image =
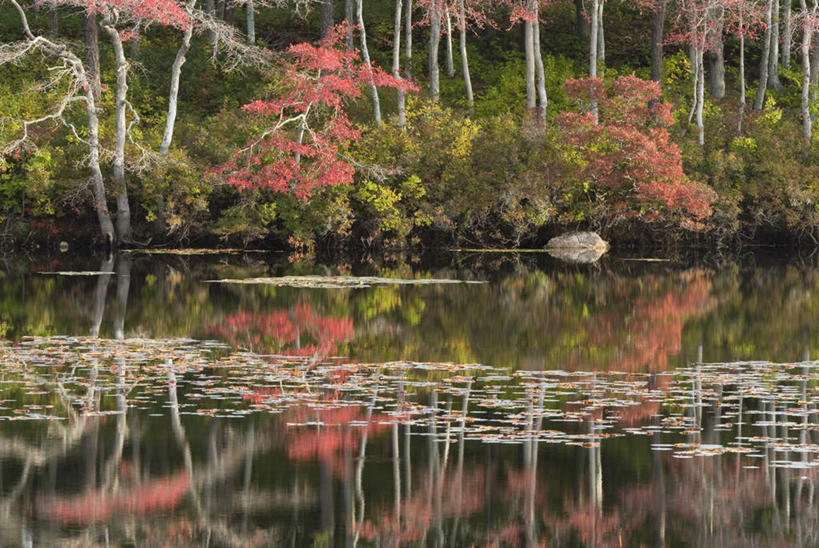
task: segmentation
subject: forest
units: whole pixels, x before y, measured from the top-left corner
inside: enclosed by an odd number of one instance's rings
[[[570,229],[591,229],[620,246],[731,246],[745,244],[813,245],[819,240],[819,158],[813,125],[819,108],[818,0],[416,0],[367,2],[354,0],[2,0],[0,8],[0,246],[5,250],[36,247],[250,246],[308,254],[317,249],[405,249],[411,247],[539,247],[551,236]]]

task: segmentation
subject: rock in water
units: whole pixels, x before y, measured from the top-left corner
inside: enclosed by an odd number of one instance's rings
[[[561,260],[578,263],[589,263],[597,261],[601,256],[607,252],[610,245],[595,232],[572,232],[552,238],[547,244],[546,249],[550,255]]]

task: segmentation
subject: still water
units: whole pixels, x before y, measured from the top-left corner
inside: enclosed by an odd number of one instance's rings
[[[125,254],[118,257],[12,259],[0,266],[0,546],[677,546],[818,545],[819,370],[812,357],[819,354],[819,272],[815,260],[745,258],[737,261],[643,261],[607,257],[595,265],[567,265],[539,255],[459,254],[424,262],[321,264],[292,262],[276,254],[169,255]]]

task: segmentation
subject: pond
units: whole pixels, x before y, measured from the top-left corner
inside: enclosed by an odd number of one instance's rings
[[[0,544],[31,546],[527,546],[816,545],[819,539],[816,484],[819,464],[819,329],[819,270],[814,259],[747,256],[741,259],[664,261],[608,257],[594,265],[569,265],[541,255],[459,253],[433,259],[322,265],[259,252],[200,255],[125,253],[115,257],[44,257],[8,259],[0,267]]]

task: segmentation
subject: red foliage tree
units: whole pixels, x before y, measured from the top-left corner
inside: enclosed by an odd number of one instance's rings
[[[631,76],[621,76],[606,86],[601,79],[569,79],[565,85],[566,94],[581,102],[597,102],[599,119],[597,125],[591,112],[563,112],[557,122],[566,132],[570,143],[580,151],[582,158],[578,163],[576,177],[584,186],[584,192],[592,193],[598,202],[598,208],[589,212],[593,220],[613,222],[626,218],[638,217],[650,221],[659,219],[672,220],[690,228],[701,228],[701,222],[712,214],[711,205],[717,195],[706,185],[692,181],[683,173],[681,151],[671,142],[667,127],[673,122],[670,104],[662,101],[659,83]]]
[[[269,126],[218,169],[228,183],[239,188],[267,188],[279,193],[290,193],[305,199],[318,187],[352,183],[354,169],[343,156],[350,143],[361,137],[345,112],[345,101],[361,96],[363,87],[373,84],[407,90],[416,89],[410,82],[393,77],[377,67],[369,67],[360,63],[358,51],[345,51],[336,47],[344,37],[345,29],[341,25],[332,30],[317,46],[307,43],[291,45],[283,56],[280,68],[286,89],[277,97],[256,100],[242,109],[263,121]]]

